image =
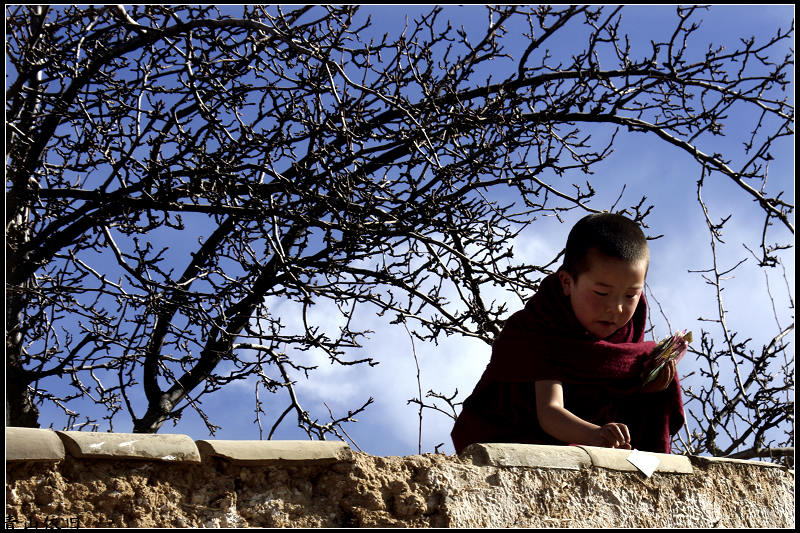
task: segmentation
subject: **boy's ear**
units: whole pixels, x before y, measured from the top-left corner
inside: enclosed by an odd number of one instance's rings
[[[564,270],[558,270],[557,274],[561,283],[562,289],[565,296],[569,296],[570,294],[573,283],[573,280],[570,274]]]

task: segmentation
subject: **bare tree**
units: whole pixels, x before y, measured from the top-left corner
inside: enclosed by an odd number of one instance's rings
[[[782,325],[776,312],[776,333],[758,352],[748,348],[751,338],[741,339],[740,332],[731,331],[727,321],[727,312],[723,297],[724,283],[745,262],[746,258],[727,268],[718,261],[717,246],[723,243],[723,229],[731,214],[714,224],[701,192],[704,178],[697,183],[697,199],[703,210],[710,237],[710,248],[712,252],[712,267],[699,272],[716,293],[717,317],[699,319],[717,324],[723,347],[716,347],[714,338],[709,331],[703,330],[699,348],[691,349],[703,363],[700,372],[704,380],[699,390],[687,389],[687,410],[693,423],[691,432],[685,425],[686,438],[679,437],[680,446],[685,452],[695,454],[705,450],[713,455],[737,458],[768,458],[792,467],[794,454],[794,357],[785,338],[794,330],[794,322]],[[764,245],[762,258],[751,251],[752,257],[763,267],[780,265],[774,249],[769,250]],[[721,375],[721,370],[730,370],[732,379],[726,384]],[[789,305],[794,306],[792,294],[788,291]],[[767,276],[767,290],[774,305]]]
[[[286,393],[286,409],[274,418],[271,433],[292,412],[311,438],[335,434],[372,400],[323,424],[303,408],[291,375],[313,371],[292,355],[299,350],[322,350],[339,365],[374,364],[373,357],[353,357],[367,332],[350,326],[360,308],[375,309],[425,342],[453,333],[492,341],[509,309],[484,298],[486,287],[501,286],[525,299],[557,265],[558,255],[533,266],[512,261],[512,238],[539,217],[571,210],[624,212],[644,223],[651,208],[645,198],[628,206],[593,206],[592,168],[610,154],[617,135],[635,131],[678,148],[697,161],[699,175],[723,175],[759,204],[766,231],[776,223],[792,231],[793,205],[765,184],[770,146],[793,134],[793,107],[785,99],[794,60],[772,52],[793,36],[793,27],[730,50],[708,49],[697,58],[689,44],[697,31],[698,10],[678,8],[670,39],[633,51],[619,28],[622,9],[594,6],[485,8],[488,23],[479,33],[451,26],[440,7],[416,18],[392,35],[376,35],[374,22],[355,7],[237,8],[144,6],[56,7],[7,7],[7,90],[6,331],[7,425],[37,425],[37,404],[47,401],[62,407],[75,428],[81,415],[73,401],[87,397],[104,408],[109,427],[117,416],[129,416],[136,432],[153,432],[191,407],[202,416],[212,434],[217,426],[202,410],[201,400],[232,382],[256,376],[265,390]],[[741,108],[756,110],[756,123],[744,138],[746,162],[735,168],[725,156],[703,149],[708,139],[720,134],[727,116]],[[335,333],[308,320],[308,308],[324,300],[338,305],[343,325]],[[580,53],[565,57],[549,47],[562,32],[583,28]],[[302,307],[303,328],[295,332],[270,305],[279,297]],[[777,345],[750,359],[755,367],[787,351]],[[716,450],[711,437],[692,440],[691,451]],[[703,336],[711,373],[720,362]],[[764,242],[761,251],[766,268],[777,252]],[[508,50],[505,43],[523,36],[525,49]],[[716,417],[700,431],[715,431],[726,419]],[[55,380],[70,384],[72,392],[56,394]],[[730,334],[724,350],[743,355]],[[603,126],[607,134],[598,140],[585,129]],[[758,419],[765,425],[788,420],[784,417]]]

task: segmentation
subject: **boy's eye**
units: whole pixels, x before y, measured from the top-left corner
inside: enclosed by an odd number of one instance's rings
[[[609,294],[607,293],[598,291],[594,291],[596,295],[601,296],[605,296]]]

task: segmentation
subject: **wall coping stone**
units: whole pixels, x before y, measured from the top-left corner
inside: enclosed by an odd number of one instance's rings
[[[5,434],[5,459],[10,462],[21,461],[37,462],[44,461],[62,461],[65,457],[65,449],[61,440],[55,431],[48,429],[17,427],[6,427]]]
[[[317,464],[354,461],[354,454],[347,443],[339,441],[275,440],[192,440],[188,435],[176,434],[107,433],[101,432],[61,431],[41,428],[5,427],[6,462],[57,462],[65,459],[66,454],[78,458],[131,459],[198,463],[209,457],[221,458],[233,463],[255,465],[282,464],[295,465],[310,463]],[[579,470],[591,467],[630,472],[639,470],[627,460],[631,451],[581,445],[564,446],[505,443],[479,443],[468,446],[459,456],[478,466],[549,468]],[[764,461],[702,456],[691,456],[645,452],[658,458],[660,462],[654,472],[671,473],[693,473],[693,467],[705,467],[716,464],[726,464],[765,468],[786,468],[782,465]]]
[[[310,463],[319,464],[338,462],[352,462],[354,458],[348,444],[340,441],[282,440],[197,440],[196,444],[201,455],[204,459],[210,456],[222,458],[236,464],[259,465],[267,465],[277,463],[302,464]]]
[[[628,458],[631,454],[632,450],[616,449],[583,445],[578,446],[588,453],[591,459],[591,463],[594,467],[620,471],[639,471],[639,469],[629,462]],[[650,452],[639,452],[658,459],[659,462],[654,472],[693,474],[693,468],[690,460],[687,456],[681,455]]]
[[[687,456],[690,460],[692,462],[698,465],[721,464],[739,464],[749,466],[755,466],[771,468],[778,468],[783,469],[787,467],[779,464],[764,461],[740,459],[724,457],[702,456]],[[792,467],[789,471],[794,471]]]
[[[73,457],[81,458],[139,459],[172,462],[188,462],[199,463],[201,459],[197,447],[192,439],[188,435],[178,434],[113,433],[97,432],[67,431],[55,431],[61,438],[68,453]]]
[[[462,451],[461,457],[471,459],[476,466],[527,467],[548,468],[578,470],[592,466],[591,458],[587,452],[579,447],[569,446],[520,444],[510,443],[478,443],[470,445]]]
[[[614,449],[580,445],[570,446],[499,443],[483,443],[469,445],[460,456],[471,460],[477,466],[520,467],[530,467],[578,470],[591,467],[620,471],[638,471],[640,470],[627,460],[632,450]],[[640,452],[657,458],[659,463],[654,472],[693,474],[693,468],[688,456],[647,452]]]

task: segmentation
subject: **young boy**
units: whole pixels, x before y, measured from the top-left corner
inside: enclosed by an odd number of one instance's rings
[[[646,320],[646,304],[642,293],[649,264],[649,251],[644,234],[636,223],[620,215],[603,213],[584,217],[574,226],[568,237],[563,265],[556,273],[546,277],[524,309],[511,316],[493,345],[491,360],[472,394],[467,398],[451,434],[457,453],[474,442],[508,442],[554,444],[581,444],[669,453],[671,438],[684,423],[681,393],[673,362],[666,366],[656,381],[643,386],[642,374],[646,359],[657,344],[643,340]]]

